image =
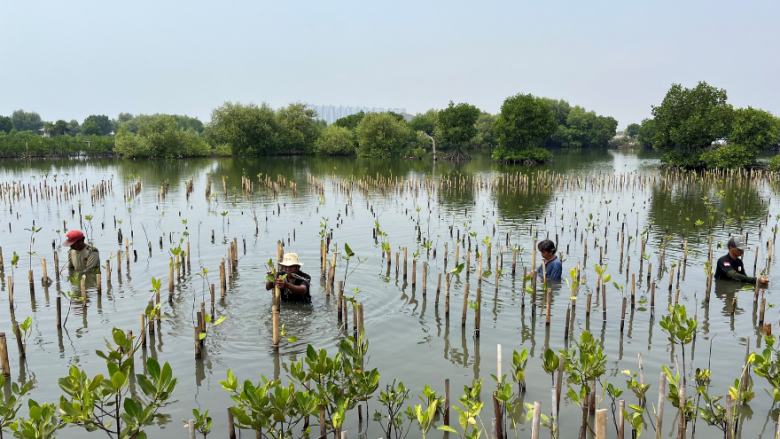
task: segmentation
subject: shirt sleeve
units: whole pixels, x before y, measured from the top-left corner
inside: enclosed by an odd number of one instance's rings
[[[747,276],[737,272],[737,271],[731,268],[726,272],[726,276],[730,279],[738,282],[747,283],[755,283],[757,279],[754,277]]]
[[[719,260],[718,262],[718,266],[721,272],[725,274],[726,276],[730,278],[729,272],[736,272],[729,261],[725,260]]]
[[[68,269],[73,269],[75,268],[73,262],[72,264],[71,255],[71,251],[66,252],[68,263],[67,265]]]

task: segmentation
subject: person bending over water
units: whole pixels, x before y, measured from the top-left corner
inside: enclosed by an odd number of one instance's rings
[[[278,287],[280,291],[281,300],[288,302],[311,303],[310,286],[311,277],[307,274],[301,271],[300,267],[304,264],[299,261],[297,253],[285,253],[281,264],[285,272],[279,272],[276,282],[266,281],[266,290],[273,290],[274,286]],[[285,279],[280,277],[286,274]]]
[[[744,245],[741,238],[737,237],[729,239],[728,244],[729,252],[725,255],[718,259],[716,270],[713,277],[718,280],[730,280],[745,283],[756,283],[757,277],[746,276],[743,261],[740,259],[744,252]],[[765,283],[769,281],[765,278],[760,280]]]

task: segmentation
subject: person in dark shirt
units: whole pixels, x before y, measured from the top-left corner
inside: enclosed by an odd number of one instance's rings
[[[266,281],[266,290],[273,290],[275,286],[279,288],[282,301],[288,302],[311,303],[310,286],[311,277],[307,274],[301,271],[300,268],[303,264],[299,261],[296,253],[285,253],[283,260],[280,264],[284,269],[284,273],[279,272],[276,282]],[[283,280],[280,276],[286,275]]]
[[[741,238],[737,237],[729,239],[728,244],[729,252],[725,255],[718,259],[714,278],[720,280],[730,280],[745,283],[756,283],[757,278],[746,276],[743,261],[740,259],[744,252],[744,245]],[[762,281],[766,281],[764,278]]]
[[[555,280],[560,281],[562,274],[562,264],[555,254],[556,250],[555,243],[550,240],[544,240],[539,242],[537,246],[544,261],[544,264],[539,267],[537,271],[538,275],[539,276],[548,280]],[[544,266],[545,273],[542,272]]]

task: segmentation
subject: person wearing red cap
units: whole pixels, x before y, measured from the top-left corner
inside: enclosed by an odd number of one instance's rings
[[[85,238],[83,233],[78,230],[71,230],[66,234],[67,240],[61,245],[64,247],[69,247],[68,256],[68,268],[80,272],[88,272],[99,271],[100,267],[99,263],[100,261],[98,249],[85,243]]]

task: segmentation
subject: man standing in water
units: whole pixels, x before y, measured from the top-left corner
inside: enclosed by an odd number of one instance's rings
[[[285,253],[281,265],[284,269],[284,273],[278,272],[278,276],[286,275],[284,279],[277,277],[276,282],[266,281],[266,290],[273,290],[274,286],[278,287],[280,291],[281,300],[288,302],[311,303],[310,286],[311,277],[307,274],[301,271],[300,268],[303,264],[299,262],[297,253]]]
[[[66,234],[67,240],[61,245],[64,247],[69,247],[68,256],[68,269],[84,273],[91,273],[95,270],[99,271],[100,267],[100,259],[98,249],[85,243],[85,238],[83,233],[78,230],[71,230]]]
[[[745,273],[743,261],[740,259],[744,252],[744,245],[741,238],[738,237],[729,239],[728,244],[729,252],[725,255],[718,259],[714,278],[720,280],[730,280],[745,283],[756,283],[757,278],[748,276]],[[767,282],[767,279],[762,279],[762,282]]]
[[[562,274],[562,264],[555,254],[556,250],[555,243],[547,239],[538,243],[538,249],[545,263],[539,267],[537,271],[539,276],[548,280],[555,280],[560,281]],[[544,267],[545,273],[541,273]]]

